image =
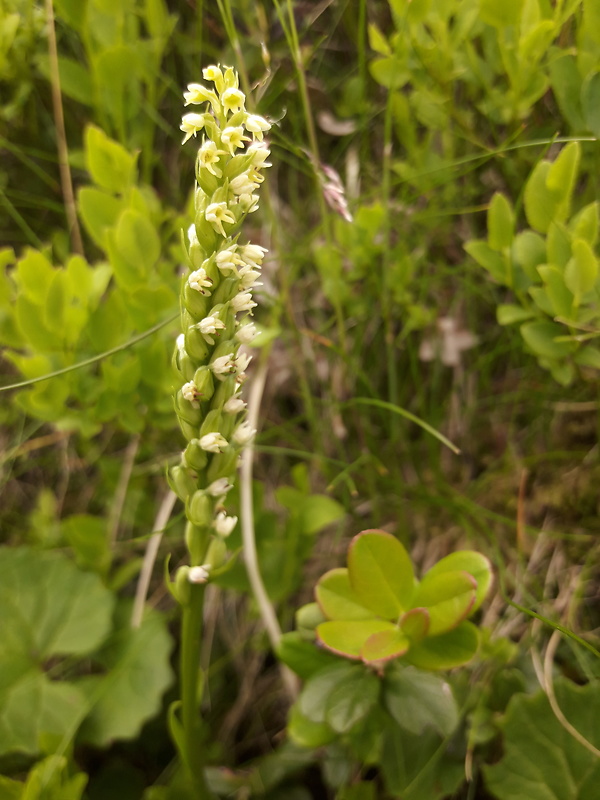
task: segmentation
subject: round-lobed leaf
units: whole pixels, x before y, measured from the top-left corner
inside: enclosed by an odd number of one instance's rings
[[[424,577],[416,591],[414,600],[415,606],[428,608],[429,616],[429,623],[428,636],[433,637],[451,630],[467,617],[475,602],[477,585],[475,578],[467,572],[458,571],[442,572],[433,575],[429,573]]]
[[[464,621],[455,629],[434,637],[428,637],[421,642],[411,647],[404,659],[409,663],[422,669],[431,670],[444,670],[464,665],[471,660],[477,651],[479,643],[479,635],[477,627],[468,621]]]
[[[373,613],[363,605],[351,586],[348,569],[340,568],[331,570],[321,577],[316,586],[315,595],[321,609],[327,618],[331,620],[349,620],[368,619],[373,617]]]
[[[351,586],[361,602],[377,616],[394,621],[410,606],[410,601],[414,591],[414,576],[413,567],[409,556],[402,544],[392,535],[380,530],[367,530],[357,535],[350,544],[348,556],[348,566]]]
[[[374,634],[384,631],[397,631],[397,627],[391,623],[383,620],[372,619],[371,620],[329,621],[321,624],[316,628],[318,640],[329,649],[338,654],[349,658],[360,659],[362,649],[368,638]]]
[[[471,614],[479,608],[491,588],[493,577],[491,563],[487,557],[478,552],[465,550],[452,553],[438,561],[425,575],[424,580],[431,576],[433,577],[443,573],[458,571],[466,572],[476,580],[477,584],[476,596],[474,604],[470,611]]]

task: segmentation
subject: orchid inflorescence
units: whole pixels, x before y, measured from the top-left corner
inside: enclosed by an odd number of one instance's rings
[[[265,247],[239,241],[239,227],[245,216],[258,208],[258,189],[264,178],[260,171],[268,165],[269,149],[262,139],[271,126],[263,117],[245,111],[245,94],[239,89],[238,76],[231,67],[210,66],[203,70],[203,78],[214,83],[214,90],[192,82],[184,93],[185,105],[206,106],[203,113],[186,113],[182,118],[183,143],[200,134],[202,138],[196,162],[195,219],[188,232],[189,271],[182,284],[182,332],[177,340],[173,363],[182,381],[175,397],[175,407],[187,445],[178,464],[170,470],[170,486],[186,506],[187,523],[186,538],[191,564],[183,570],[186,582],[206,582],[225,561],[226,541],[238,519],[225,513],[224,501],[233,484],[241,450],[251,441],[256,431],[243,418],[246,405],[240,394],[251,356],[240,348],[251,343],[257,332],[250,318],[256,303],[251,292],[258,284]]]

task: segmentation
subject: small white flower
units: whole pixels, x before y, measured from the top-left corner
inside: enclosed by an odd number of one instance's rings
[[[242,148],[245,141],[250,141],[249,137],[244,136],[244,131],[243,127],[240,126],[236,127],[226,127],[221,134],[221,140],[223,145],[227,147],[233,157],[235,149]]]
[[[254,437],[256,433],[256,429],[254,429],[248,421],[243,421],[236,429],[233,434],[233,439],[238,445],[243,446],[247,445]]]
[[[212,140],[208,140],[203,143],[198,152],[198,161],[201,167],[205,168],[217,178],[222,178],[222,171],[219,166],[215,166],[219,161],[219,157],[222,155],[226,155],[226,151],[217,149],[216,145]]]
[[[185,353],[185,336],[182,332],[181,334],[179,334],[176,340],[176,347],[180,355]]]
[[[250,292],[240,292],[229,301],[235,313],[243,311],[249,311],[258,305],[253,300]]]
[[[219,251],[216,256],[216,264],[218,269],[224,273],[231,272],[237,273],[237,266],[245,262],[236,254],[237,245],[233,245],[228,248]]]
[[[251,354],[241,353],[234,360],[236,374],[244,373],[247,368],[252,358]]]
[[[227,494],[234,486],[228,482],[227,478],[223,477],[214,481],[206,488],[206,492],[213,497],[221,497]]]
[[[254,134],[255,138],[262,141],[264,132],[269,131],[272,126],[262,116],[249,114],[244,124],[247,130]]]
[[[215,358],[210,364],[210,368],[216,376],[226,375],[235,371],[235,364],[232,353]]]
[[[215,453],[221,453],[228,445],[227,440],[218,432],[211,432],[206,434],[199,439],[199,444],[200,448],[208,452]]]
[[[197,386],[194,381],[190,381],[182,386],[181,391],[183,398],[187,401],[191,403],[194,407],[198,407],[197,399],[199,395]]]
[[[213,335],[217,334],[218,329],[219,330],[225,329],[225,324],[218,317],[210,315],[211,316],[206,317],[199,322],[195,326],[201,333],[208,344],[214,344],[214,340]]]
[[[187,90],[184,94],[185,105],[194,104],[200,104],[206,102],[210,102],[213,107],[220,105],[218,99],[214,91],[210,90],[198,83],[192,83],[187,85]]]
[[[187,576],[189,582],[195,584],[202,584],[206,583],[209,577],[210,565],[208,564],[204,564],[206,565],[190,567]]]
[[[242,344],[248,344],[254,339],[257,334],[256,326],[252,322],[239,327],[235,334],[235,338]]]
[[[238,199],[238,202],[240,206],[245,213],[251,213],[257,210],[259,206],[259,196],[252,194],[241,194]]]
[[[256,284],[259,277],[260,279],[260,274],[259,270],[251,269],[248,265],[240,269],[241,286],[243,290],[249,289],[256,285],[263,285],[260,283]]]
[[[269,149],[263,144],[259,142],[255,142],[247,148],[246,153],[252,156],[252,166],[257,169],[271,166],[271,164],[265,160],[271,155]]]
[[[249,178],[248,172],[244,172],[230,181],[229,187],[235,195],[252,194],[258,187],[257,183],[253,181]]]
[[[212,203],[208,205],[205,211],[205,219],[212,224],[213,228],[225,238],[227,235],[223,227],[223,223],[225,222],[233,224],[237,221],[225,202],[220,202],[218,203]]]
[[[203,294],[211,295],[209,294],[211,293],[204,290],[211,287],[213,282],[211,278],[209,278],[204,268],[202,267],[194,271],[188,276],[187,282],[190,288]]]
[[[233,112],[241,110],[245,104],[245,96],[243,92],[235,88],[227,88],[221,95],[221,101],[225,109]]]
[[[239,413],[245,409],[247,405],[247,403],[237,396],[233,396],[226,401],[223,407],[224,413],[235,414]]]
[[[237,516],[228,516],[223,510],[217,514],[215,519],[213,522],[213,526],[217,534],[223,538],[227,537],[231,534],[237,523]]]
[[[186,134],[183,140],[182,144],[184,144],[193,136],[195,137],[198,132],[203,129],[205,122],[203,115],[194,113],[190,113],[183,116],[181,126],[180,124],[180,129]]]
[[[252,244],[246,244],[241,250],[243,259],[248,263],[255,267],[260,267],[264,256],[268,251],[266,248]]]

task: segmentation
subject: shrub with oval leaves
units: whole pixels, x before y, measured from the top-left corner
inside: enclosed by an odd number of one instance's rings
[[[477,627],[467,620],[481,605],[491,586],[492,576],[490,560],[476,551],[457,551],[440,560],[419,580],[415,577],[412,562],[403,545],[392,535],[380,530],[367,530],[357,535],[350,544],[348,555],[348,567],[330,570],[318,581],[315,592],[318,605],[326,620],[316,626],[317,639],[324,646],[337,654],[369,664],[379,664],[398,658],[423,669],[446,669],[465,664],[475,655],[479,640]]]

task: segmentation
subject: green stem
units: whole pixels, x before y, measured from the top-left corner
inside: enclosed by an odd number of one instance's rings
[[[196,800],[212,800],[214,796],[208,787],[204,773],[204,762],[199,720],[199,708],[201,697],[199,686],[199,669],[205,584],[190,584],[190,602],[183,607],[181,630],[180,669],[181,717],[183,728],[183,746],[182,759],[189,771],[194,794]]]

